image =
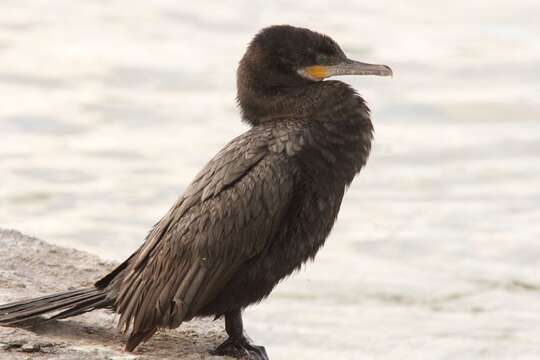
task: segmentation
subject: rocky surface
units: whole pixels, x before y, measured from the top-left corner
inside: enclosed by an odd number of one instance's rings
[[[188,359],[192,360],[209,359],[226,359],[209,355],[208,350],[220,343],[224,338],[221,321],[196,320],[182,325],[180,329],[159,333],[132,353],[123,352],[124,336],[117,331],[115,314],[101,310],[66,320],[32,325],[26,328],[0,327],[0,359],[89,359]],[[28,297],[34,297],[77,287],[89,286],[101,275],[112,269],[116,265],[112,262],[102,261],[96,256],[83,252],[51,245],[38,239],[26,236],[17,231],[0,229],[0,303]]]

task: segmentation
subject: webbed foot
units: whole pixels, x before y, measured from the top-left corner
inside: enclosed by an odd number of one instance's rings
[[[245,335],[241,337],[230,337],[224,342],[211,352],[212,355],[226,356],[230,356],[238,359],[249,360],[269,360],[269,358],[264,347],[263,346],[253,345],[250,341]]]

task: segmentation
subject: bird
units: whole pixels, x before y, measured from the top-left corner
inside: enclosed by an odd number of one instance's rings
[[[370,153],[374,131],[369,108],[363,98],[347,83],[329,78],[342,75],[362,75],[393,76],[391,67],[351,60],[331,37],[309,29],[287,25],[273,25],[260,30],[248,45],[237,69],[237,103],[243,120],[249,129],[231,141],[207,163],[165,215],[152,227],[141,246],[114,270],[100,278],[93,286],[11,303],[0,306],[0,326],[13,326],[34,318],[44,321],[67,318],[98,309],[108,309],[118,313],[118,328],[127,335],[126,351],[134,351],[139,344],[150,339],[158,330],[176,328],[196,317],[224,318],[227,339],[211,351],[214,355],[261,360],[269,360],[265,347],[254,344],[244,331],[242,315],[244,309],[265,299],[279,282],[313,258],[324,244],[336,220],[345,191],[367,162]]]

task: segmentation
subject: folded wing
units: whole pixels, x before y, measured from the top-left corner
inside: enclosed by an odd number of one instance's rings
[[[175,328],[183,321],[192,317],[215,297],[235,273],[241,264],[261,252],[271,239],[278,224],[286,214],[292,195],[295,175],[290,165],[291,153],[286,151],[275,151],[276,146],[271,145],[272,131],[250,131],[234,140],[212,159],[196,177],[183,196],[153,229],[142,246],[130,261],[120,286],[116,303],[117,310],[121,315],[119,324],[126,331],[132,329],[127,347],[130,351],[160,328]]]

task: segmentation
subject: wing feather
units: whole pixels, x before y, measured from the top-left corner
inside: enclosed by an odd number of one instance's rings
[[[276,146],[271,143],[272,131],[263,131],[259,129],[245,134],[232,142],[221,151],[202,169],[180,199],[150,233],[145,243],[134,256],[121,283],[115,307],[120,314],[119,326],[125,331],[132,330],[128,344],[131,349],[162,327],[176,327],[183,321],[192,317],[215,297],[235,273],[241,264],[262,251],[272,237],[275,226],[285,215],[294,186],[294,174],[290,172],[291,147],[282,146],[283,152],[275,152]]]

